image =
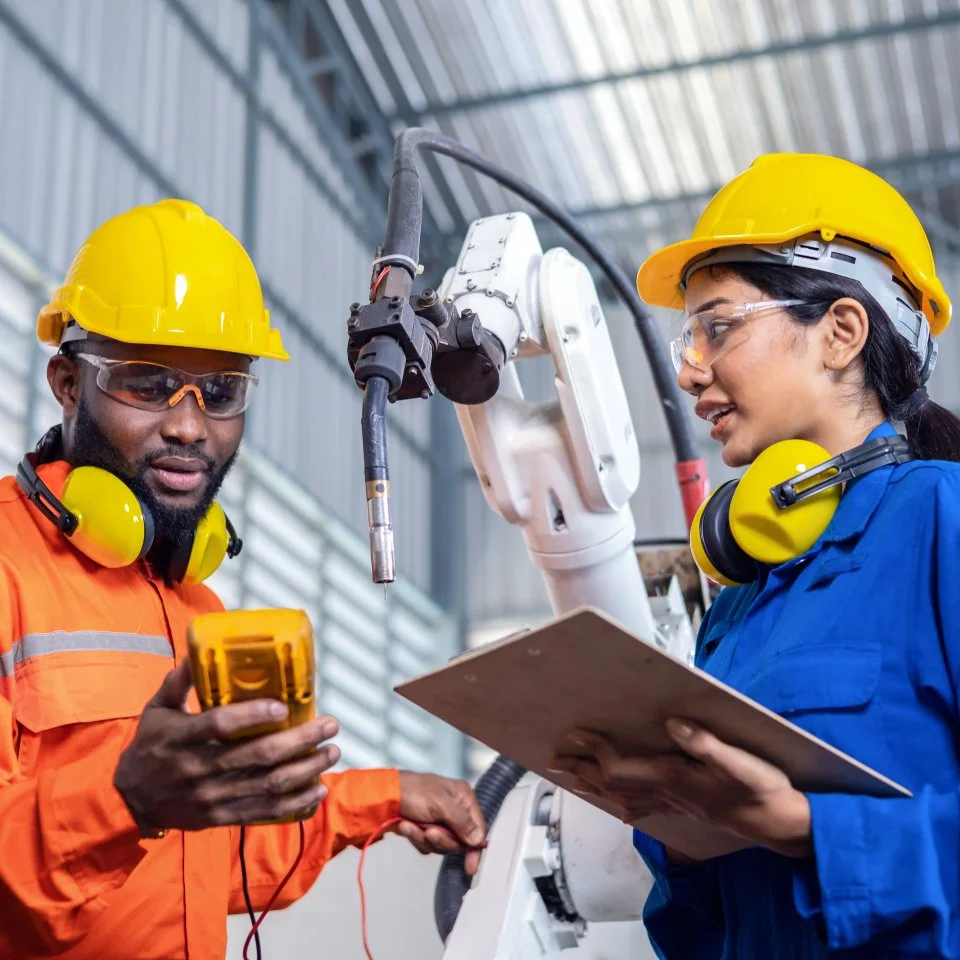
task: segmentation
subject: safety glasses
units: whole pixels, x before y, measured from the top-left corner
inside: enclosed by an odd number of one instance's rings
[[[97,368],[96,382],[99,389],[111,397],[130,406],[149,411],[162,412],[175,406],[189,394],[193,394],[201,410],[212,419],[227,419],[240,415],[247,407],[259,378],[254,375],[237,371],[192,374],[169,366],[145,361],[114,360],[87,353],[75,353],[74,357]]]
[[[787,300],[771,300],[733,305],[723,305],[715,308],[682,315],[678,334],[671,343],[671,354],[675,370],[679,374],[685,364],[705,372],[721,357],[749,338],[750,318],[762,312],[800,305],[806,301],[791,299]]]

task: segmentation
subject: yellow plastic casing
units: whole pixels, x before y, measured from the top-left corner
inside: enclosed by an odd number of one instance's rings
[[[711,580],[724,586],[732,587],[739,586],[736,582],[726,577],[721,573],[710,559],[706,551],[701,534],[701,522],[702,516],[711,498],[712,493],[701,503],[695,515],[690,528],[689,539],[692,554],[699,569]]]
[[[738,483],[730,505],[729,519],[731,531],[738,544],[748,555],[766,565],[776,566],[801,555],[811,548],[826,530],[839,504],[842,487],[834,486],[784,509],[778,507],[771,494],[771,488],[830,460],[829,452],[817,444],[804,440],[793,439],[776,443],[761,452]],[[837,473],[832,469],[823,472],[799,487],[801,491]]]
[[[192,619],[188,632],[188,646],[195,687],[202,710],[254,699],[274,699],[286,703],[289,712],[285,719],[248,728],[236,736],[243,738],[253,737],[297,726],[315,717],[315,660],[313,630],[305,611],[289,609],[229,611],[201,615]]]
[[[197,526],[189,560],[183,579],[187,583],[201,583],[210,577],[219,567],[226,556],[230,540],[225,513],[219,503],[214,501]]]
[[[77,253],[62,284],[38,313],[37,334],[40,341],[58,348],[71,319],[88,332],[133,344],[151,344],[228,352],[246,356],[288,360],[278,329],[272,327],[255,267],[239,241],[198,205],[179,199],[165,199],[153,204],[133,207],[109,219],[94,230]]]
[[[638,292],[645,303],[680,310],[684,308],[683,274],[693,259],[711,250],[738,245],[776,245],[815,232],[828,242],[838,236],[859,241],[889,254],[921,296],[921,308],[935,337],[941,335],[951,320],[952,306],[941,280],[937,277],[933,252],[920,218],[895,188],[875,174],[847,160],[825,155],[781,153],[759,156],[750,167],[728,182],[708,203],[689,238],[655,252],[641,265],[637,278]]]
[[[98,467],[82,466],[72,470],[66,480],[60,498],[63,505],[77,518],[77,526],[71,535],[71,541],[80,551],[104,567],[117,568],[128,566],[142,557],[152,540],[152,525],[147,522],[137,497],[127,485],[112,473]]]
[[[237,702],[263,698],[280,700],[289,707],[286,719],[245,729],[236,735],[237,739],[250,738],[294,727],[315,718],[315,660],[313,630],[305,611],[289,609],[216,612],[195,617],[188,628],[188,647],[194,683],[201,709],[207,710]],[[313,816],[316,807],[281,818],[256,821],[251,825],[294,822]]]

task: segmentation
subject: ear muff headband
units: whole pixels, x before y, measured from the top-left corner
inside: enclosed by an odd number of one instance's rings
[[[21,489],[47,519],[54,523],[61,532],[68,536],[74,532],[78,523],[77,518],[68,511],[39,477],[28,454],[18,465],[16,479]]]
[[[918,455],[914,446],[907,438],[899,435],[895,437],[879,437],[841,454],[776,485],[770,492],[778,506],[785,508],[816,495],[824,489],[847,482],[883,466],[903,464],[917,459]],[[833,469],[837,470],[836,476],[824,477],[820,482],[810,483]]]
[[[760,454],[741,479],[725,483],[701,505],[691,529],[691,549],[699,568],[710,578],[729,587],[755,581],[759,564],[774,567],[806,552],[823,535],[833,517],[841,495],[841,485],[882,466],[905,463],[918,458],[914,447],[905,437],[880,437],[830,459],[825,449],[808,441],[792,440],[776,443]]]

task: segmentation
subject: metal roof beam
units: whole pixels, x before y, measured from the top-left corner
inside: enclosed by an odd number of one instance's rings
[[[286,28],[296,55],[304,64],[304,72],[310,83],[312,94],[329,109],[341,135],[350,143],[352,139],[370,136],[378,138],[381,153],[376,168],[380,177],[370,183],[385,195],[390,176],[393,140],[384,117],[331,13],[324,4],[315,3],[311,0],[267,0],[277,13],[280,21]]]
[[[378,31],[363,3],[357,3],[350,6],[351,14],[378,66],[379,72],[394,102],[398,104],[401,110],[413,110],[403,85],[393,66]],[[467,225],[448,181],[438,166],[436,156],[424,150],[419,159],[436,186],[440,199],[447,210],[457,230],[465,230]],[[345,51],[350,48],[340,29],[335,16],[327,0],[305,0],[308,10],[317,20],[318,28],[334,35]],[[390,148],[388,156],[387,172],[392,170],[393,139],[391,121],[376,108],[380,125],[387,136]],[[433,239],[439,232],[434,224],[432,230],[424,230],[425,238],[434,254],[440,252],[433,244]],[[424,206],[424,219],[429,220],[429,210]],[[396,44],[402,43],[398,36]],[[362,73],[357,66],[358,72],[362,78]]]
[[[960,11],[951,11],[932,17],[911,17],[898,22],[877,23],[862,28],[774,43],[765,46],[742,49],[689,61],[674,61],[664,64],[625,71],[610,72],[594,77],[582,77],[572,80],[465,98],[448,102],[433,101],[417,109],[401,107],[391,119],[418,126],[425,116],[434,118],[452,113],[465,112],[511,104],[563,93],[583,91],[600,86],[688,72],[699,69],[730,65],[766,58],[813,51],[843,45],[960,25]]]
[[[325,174],[320,171],[314,161],[294,139],[262,100],[256,86],[246,74],[237,69],[203,26],[195,14],[183,0],[166,0],[167,6],[180,20],[187,33],[244,97],[256,116],[269,129],[302,169],[315,188],[331,203],[361,236],[372,236],[373,226],[371,221],[376,209],[368,205],[366,209],[351,205],[331,184]],[[267,12],[260,9],[261,0],[249,0],[251,35],[255,34],[258,47],[262,46],[261,19]],[[12,11],[3,18],[8,21],[13,15]],[[252,238],[244,236],[244,242],[250,242]]]
[[[273,13],[275,6],[261,0],[257,0],[263,11],[260,18],[263,40],[273,48],[279,68],[285,73],[321,140],[328,149],[354,194],[355,202],[365,216],[369,225],[367,236],[379,233],[385,220],[385,194],[359,166],[353,153],[350,132],[344,127],[335,102],[327,102],[320,95],[314,80],[316,73],[312,73],[302,47],[297,48],[294,37]],[[329,74],[338,72],[338,68],[331,63]]]
[[[705,205],[723,185],[718,184],[706,190],[611,206],[578,208],[568,211],[570,215],[583,222],[603,239],[616,242],[628,237],[639,238],[648,233],[670,227],[671,221],[687,229]],[[905,194],[919,193],[925,189],[939,189],[960,184],[960,149],[948,149],[921,155],[874,160],[863,165],[884,177]],[[938,239],[952,249],[960,251],[960,230],[935,213],[915,204],[914,209],[931,237]],[[533,216],[545,245],[569,245],[573,242],[546,218],[536,212]],[[455,258],[463,239],[462,234],[450,233],[444,239],[448,258]],[[635,215],[651,211],[659,214],[657,223],[645,224]]]
[[[939,188],[960,184],[960,149],[946,149],[923,154],[871,160],[861,164],[886,179],[904,193],[916,192],[926,188]],[[567,211],[577,219],[590,220],[646,211],[667,211],[689,207],[701,207],[724,185],[719,183],[705,190],[662,197],[654,197],[643,201],[615,205],[577,208]],[[542,219],[538,214],[535,219]]]
[[[298,62],[294,71],[300,75],[299,91],[302,96],[323,105],[328,113],[336,136],[345,145],[340,159],[347,169],[348,177],[355,181],[358,176],[365,182],[368,196],[379,212],[377,219],[381,232],[377,239],[382,241],[382,226],[385,222],[388,190],[392,172],[394,137],[390,124],[380,107],[340,28],[335,15],[326,0],[271,0],[271,5],[282,14],[279,19],[287,28]],[[429,211],[424,208],[423,256],[439,256],[435,240],[442,235]],[[403,96],[403,90],[395,77],[384,75],[394,97]],[[444,202],[455,212],[456,206],[441,178],[437,180],[441,187]],[[363,24],[368,41],[377,36],[371,23]],[[372,52],[386,62],[386,52],[381,48]],[[352,11],[355,17],[362,12],[359,6]]]

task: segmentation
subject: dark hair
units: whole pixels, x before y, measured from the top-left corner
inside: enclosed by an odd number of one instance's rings
[[[887,314],[858,281],[801,268],[747,263],[723,265],[717,268],[734,274],[774,299],[796,299],[804,301],[801,305],[785,309],[790,317],[800,324],[813,324],[819,321],[836,300],[847,297],[857,300],[866,310],[869,321],[869,332],[861,354],[863,365],[863,381],[860,393],[864,400],[871,393],[875,394],[884,414],[889,420],[902,423],[908,437],[915,445],[921,458],[960,461],[960,420],[948,410],[928,398],[922,387],[918,364],[905,339],[898,334]]]

